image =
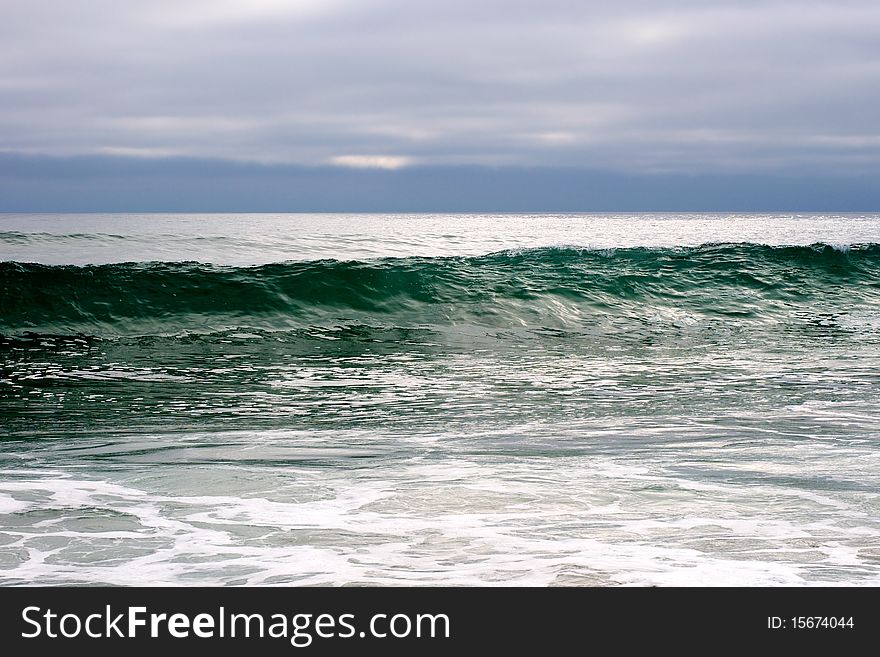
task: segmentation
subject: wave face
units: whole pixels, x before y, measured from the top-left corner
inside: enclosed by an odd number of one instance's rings
[[[501,252],[479,257],[402,258],[367,261],[334,261],[292,262],[251,267],[229,267],[192,263],[129,263],[83,266],[56,266],[7,262],[0,263],[0,330],[6,333],[82,334],[92,336],[166,335],[183,332],[203,333],[242,328],[273,330],[359,326],[406,328],[470,326],[500,329],[577,329],[616,319],[620,323],[659,320],[688,324],[719,319],[753,322],[802,321],[811,311],[827,317],[880,303],[880,244],[857,245],[843,249],[826,245],[776,247],[748,244],[720,244],[686,248],[593,250],[573,248],[540,248]]]

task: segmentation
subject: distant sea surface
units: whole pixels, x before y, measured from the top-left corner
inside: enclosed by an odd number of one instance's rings
[[[0,215],[0,584],[229,585],[302,584],[585,585],[880,585],[880,215],[6,215]]]

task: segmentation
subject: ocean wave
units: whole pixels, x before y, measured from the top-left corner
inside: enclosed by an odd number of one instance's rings
[[[226,330],[232,328],[284,329],[361,324],[382,327],[474,326],[547,328],[576,327],[607,318],[638,322],[672,320],[685,323],[711,319],[774,321],[811,309],[832,314],[841,308],[880,303],[880,244],[785,246],[719,243],[695,247],[595,249],[566,246],[511,250],[476,257],[394,258],[359,261],[324,260],[287,262],[247,267],[232,267],[189,262],[145,262],[79,266],[0,262],[0,334],[36,333],[102,336]]]

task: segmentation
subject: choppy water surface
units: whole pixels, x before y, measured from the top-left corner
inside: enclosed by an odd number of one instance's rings
[[[0,215],[0,583],[7,584],[784,584],[880,585],[880,216],[546,215]]]

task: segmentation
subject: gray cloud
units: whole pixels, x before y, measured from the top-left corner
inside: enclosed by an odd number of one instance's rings
[[[30,0],[26,3],[5,2],[0,30],[0,149],[10,152],[55,155],[180,156],[319,166],[500,165],[601,168],[627,172],[741,172],[745,171],[869,173],[880,169],[880,6],[872,0],[731,2],[673,1],[580,2],[345,0],[156,0],[148,2]]]

